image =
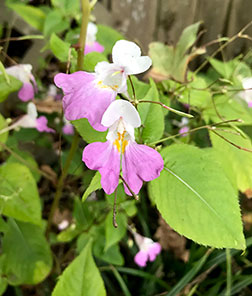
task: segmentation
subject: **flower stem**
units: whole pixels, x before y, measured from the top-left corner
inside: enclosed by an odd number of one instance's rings
[[[82,19],[80,35],[78,47],[78,49],[77,70],[82,70],[83,66],[84,56],[85,42],[86,44],[87,29],[91,7],[90,6],[89,0],[83,0],[81,1],[82,7]]]

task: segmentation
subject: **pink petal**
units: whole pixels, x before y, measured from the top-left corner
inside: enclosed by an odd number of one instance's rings
[[[38,89],[36,81],[33,75],[31,73],[30,76],[30,81],[31,81],[33,85],[34,91],[36,94],[38,91]]]
[[[40,132],[56,133],[54,132],[56,131],[52,129],[47,126],[48,121],[46,117],[44,116],[40,116],[40,117],[36,119],[36,129]]]
[[[152,261],[154,261],[155,260],[157,255],[161,252],[161,245],[158,243],[154,243],[149,247],[148,252],[149,260]]]
[[[145,267],[148,259],[148,255],[147,252],[141,251],[140,251],[135,255],[134,260],[134,261],[138,266],[142,267]]]
[[[73,135],[74,133],[74,128],[72,124],[65,124],[62,130],[65,135]]]
[[[134,193],[138,193],[142,185],[143,181],[150,181],[158,177],[163,168],[164,164],[163,160],[160,154],[155,150],[145,145],[140,145],[134,142],[129,144],[126,148],[125,153],[122,159],[122,168],[123,176],[131,189],[132,189]],[[124,186],[126,194],[131,195],[129,191],[126,186]]]
[[[62,88],[64,92],[63,103],[63,107],[66,119],[69,120],[75,120],[83,118],[87,118],[91,126],[95,129],[99,131],[105,131],[107,128],[101,125],[101,119],[103,114],[112,101],[116,98],[116,93],[111,88],[107,87],[98,86],[95,80],[96,78],[95,74],[81,71],[70,74],[66,74],[60,73],[56,75],[54,79],[55,83],[58,87]]]
[[[18,97],[23,101],[26,102],[34,98],[34,89],[32,83],[28,82],[24,83],[21,89],[20,89],[18,93]]]
[[[182,127],[179,131],[179,134],[187,133],[189,131],[189,127],[187,126]],[[182,137],[187,136],[187,134],[183,134],[185,135],[182,135]]]
[[[95,41],[96,42],[94,42],[90,44],[87,43],[85,47],[84,53],[85,55],[91,52],[98,52],[102,53],[104,51],[104,47],[102,45]]]
[[[248,107],[251,108],[252,108],[252,101],[248,102]]]
[[[112,194],[117,187],[119,181],[120,167],[120,155],[117,151],[113,144],[108,141],[104,143],[98,142],[92,143],[85,147],[82,158],[83,161],[89,169],[95,170],[99,170],[101,177],[101,185],[104,190],[107,194]]]

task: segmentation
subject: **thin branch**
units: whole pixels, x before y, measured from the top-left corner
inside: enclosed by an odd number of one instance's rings
[[[117,188],[116,188],[114,193],[114,197],[113,212],[113,225],[116,229],[118,226],[118,225],[116,221],[116,213],[117,215],[116,208],[117,194]]]
[[[139,200],[139,196],[135,194],[127,183],[124,178],[120,175],[119,177],[123,182],[129,191],[136,200]]]
[[[137,101],[140,103],[150,103],[157,104],[166,109],[176,114],[184,117],[193,118],[194,116],[190,114],[182,112],[183,111],[179,111],[170,107],[169,107],[161,102],[157,101],[143,100]]]

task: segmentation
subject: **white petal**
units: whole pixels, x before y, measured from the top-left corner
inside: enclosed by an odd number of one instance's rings
[[[36,117],[38,116],[36,107],[34,103],[30,102],[29,104],[28,102],[27,109],[27,115],[32,118],[34,119],[38,118]]]
[[[244,78],[242,81],[242,84],[244,89],[252,88],[252,77],[246,77],[248,78]]]
[[[25,83],[30,81],[30,76],[32,68],[33,67],[29,64],[22,64],[18,65],[12,66],[6,69],[7,74],[8,74],[16,78],[22,82]]]
[[[126,74],[129,75],[134,75],[142,73],[146,71],[151,67],[152,63],[152,61],[150,57],[146,56],[142,56],[142,57],[135,58],[127,57],[124,58],[124,67],[123,65]]]
[[[87,43],[92,43],[96,41],[96,36],[98,29],[96,25],[94,23],[90,22],[88,23],[87,32]]]
[[[139,127],[141,124],[141,120],[139,114],[135,108],[130,102],[123,100],[117,100],[113,102],[112,102],[103,115],[101,123],[106,127],[110,127],[121,117],[126,124],[131,126],[134,128]]]
[[[133,42],[128,41],[124,40],[120,40],[116,42],[112,50],[112,59],[114,63],[119,64],[123,61],[125,55],[128,55],[132,57],[140,57],[141,55],[141,49]]]
[[[14,124],[15,126],[15,128],[19,126],[19,127],[30,128],[35,128],[36,126],[36,119],[32,117],[27,114],[25,115],[21,118]]]
[[[152,60],[147,56],[141,56],[141,51],[139,47],[134,43],[129,41],[123,40],[119,40],[121,41],[117,41],[113,48],[112,52],[112,56],[113,62],[123,69],[127,75],[137,74],[142,73],[149,69],[152,64]]]

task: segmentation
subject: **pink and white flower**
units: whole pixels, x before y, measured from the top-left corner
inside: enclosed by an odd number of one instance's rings
[[[0,134],[4,133],[10,130],[16,129],[21,127],[26,128],[35,128],[40,132],[56,133],[55,132],[55,131],[47,126],[47,121],[48,123],[47,117],[43,116],[38,117],[36,107],[34,103],[30,102],[27,106],[27,114],[23,116],[18,120],[14,123],[8,127],[0,131]]]
[[[124,100],[116,100],[108,107],[103,116],[101,122],[105,127],[109,129],[107,136],[107,142],[98,142],[92,143],[85,147],[82,159],[88,168],[94,170],[98,170],[101,175],[101,186],[108,195],[114,192],[118,185],[120,172],[122,171],[122,175],[125,181],[133,192],[137,194],[140,190],[144,181],[150,181],[158,177],[163,168],[163,160],[160,154],[155,150],[145,145],[140,145],[135,142],[134,129],[140,126],[141,122],[139,114],[132,104]],[[132,195],[126,185],[124,183],[125,194]]]
[[[151,262],[155,260],[158,254],[160,254],[161,250],[161,246],[159,243],[155,242],[151,239],[146,237],[144,237],[139,234],[135,232],[133,233],[135,241],[139,248],[139,252],[135,255],[134,260],[134,261],[137,265],[141,267],[145,267],[147,263],[147,261],[151,261]]]
[[[244,91],[239,92],[239,95],[243,100],[247,102],[249,108],[252,108],[252,77],[247,77],[242,80],[242,84],[244,89]]]
[[[96,40],[96,35],[98,30],[96,25],[93,23],[89,22],[88,24],[87,31],[86,43],[85,47],[84,54],[87,54],[91,52],[98,52],[102,53],[104,51],[104,47],[99,43]]]
[[[118,93],[127,93],[127,79],[128,75],[141,73],[147,70],[151,65],[151,59],[146,56],[141,56],[141,51],[139,47],[131,41],[119,40],[113,48],[112,55],[113,63],[103,62],[98,63],[95,68],[95,73],[89,73],[82,71],[76,72],[72,74],[66,74],[60,73],[56,75],[54,80],[56,85],[63,89],[64,94],[63,103],[63,107],[66,119],[71,121],[83,118],[87,118],[91,126],[98,131],[104,131],[108,128],[101,124],[102,117],[105,111],[114,99]]]
[[[22,82],[23,84],[22,88],[18,91],[18,96],[21,100],[25,102],[30,100],[34,98],[34,96],[37,91],[37,85],[34,77],[31,72],[32,70],[32,65],[28,64],[20,64],[18,65],[12,66],[8,68],[6,68],[6,73],[14,77]]]

